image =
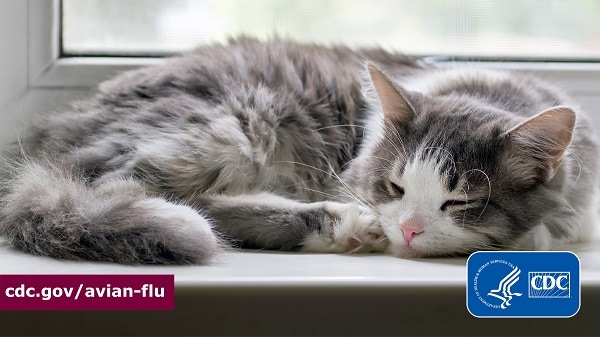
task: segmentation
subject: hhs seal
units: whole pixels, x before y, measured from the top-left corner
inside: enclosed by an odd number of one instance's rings
[[[580,263],[576,255],[570,252],[476,252],[470,256],[467,262],[467,307],[470,313],[477,317],[571,317],[578,312],[580,305]]]

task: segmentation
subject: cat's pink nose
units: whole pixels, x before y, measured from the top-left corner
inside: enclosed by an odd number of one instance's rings
[[[401,229],[403,233],[404,238],[408,244],[411,242],[415,236],[423,232],[424,230],[424,223],[419,217],[413,216],[401,224]]]

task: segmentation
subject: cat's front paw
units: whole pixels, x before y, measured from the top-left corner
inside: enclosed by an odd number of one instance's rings
[[[302,251],[313,252],[339,253],[343,252],[358,253],[370,252],[375,251],[379,252],[384,251],[387,247],[388,241],[377,221],[377,217],[375,213],[369,209],[355,204],[340,203],[332,202],[324,202],[325,215],[319,232],[313,234],[307,238],[303,244]]]

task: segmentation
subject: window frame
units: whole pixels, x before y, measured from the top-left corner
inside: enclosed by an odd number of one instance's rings
[[[65,57],[61,56],[61,0],[40,1],[36,0],[28,0],[29,44],[29,88],[91,88],[123,71],[149,65],[164,63],[164,58],[152,57],[87,57],[83,56]],[[539,62],[484,61],[478,62],[459,61],[451,63],[472,67],[481,67],[532,73],[554,83],[572,93],[580,93],[600,95],[600,62]],[[438,62],[434,56],[433,61],[443,66],[450,63],[444,61]]]
[[[62,57],[61,52],[61,0],[40,1],[36,0],[28,0],[29,46],[29,83],[31,88],[87,88],[94,87],[101,82],[110,78],[123,71],[140,67],[164,62],[161,58],[149,57]]]

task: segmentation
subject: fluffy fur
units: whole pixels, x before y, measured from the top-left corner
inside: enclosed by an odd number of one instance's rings
[[[597,145],[588,121],[583,114],[566,106],[570,103],[555,89],[535,79],[501,72],[461,69],[438,69],[413,77],[403,77],[396,83],[372,65],[370,71],[373,80],[365,92],[376,109],[383,114],[374,125],[373,139],[366,138],[367,144],[344,175],[348,184],[361,187],[359,194],[377,206],[381,224],[390,241],[389,250],[399,256],[433,256],[467,253],[477,250],[496,249],[554,249],[564,242],[586,240],[597,221],[598,160]]]
[[[405,56],[379,50],[326,47],[277,40],[265,42],[242,38],[225,45],[204,46],[189,54],[170,59],[163,65],[127,72],[101,85],[95,98],[74,104],[72,110],[43,119],[22,141],[26,154],[9,169],[10,176],[2,186],[0,233],[12,246],[35,254],[60,258],[112,261],[122,263],[205,263],[227,246],[324,252],[386,251],[399,256],[435,256],[467,253],[479,249],[549,249],[565,241],[585,238],[597,214],[594,202],[598,183],[596,143],[584,116],[574,110],[559,92],[534,79],[492,71],[442,70],[421,64]]]

